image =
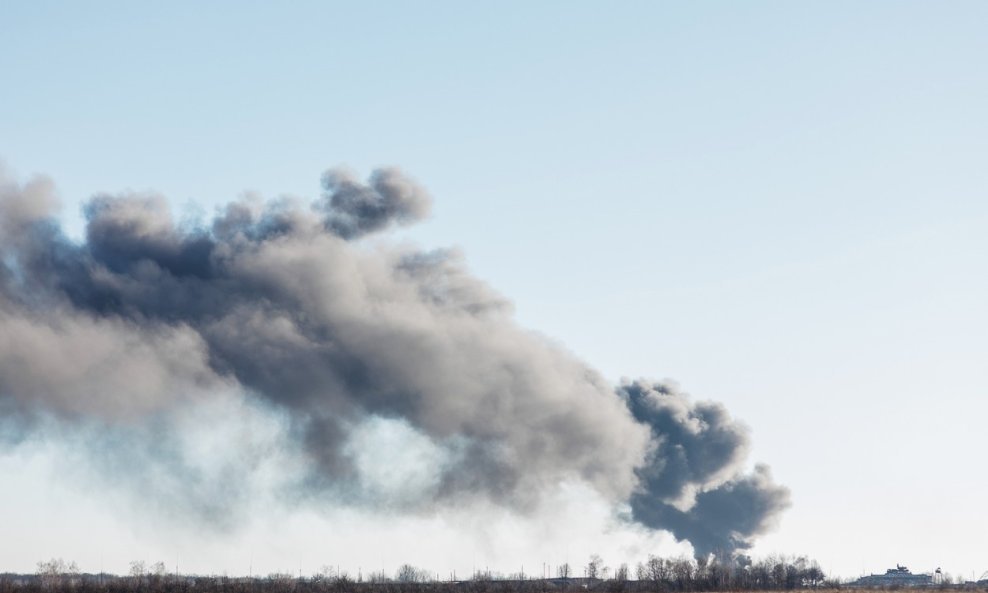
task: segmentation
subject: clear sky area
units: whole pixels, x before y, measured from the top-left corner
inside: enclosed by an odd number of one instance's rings
[[[318,198],[322,172],[342,164],[363,180],[376,166],[397,166],[427,190],[434,203],[429,219],[374,241],[460,249],[470,271],[512,302],[518,323],[561,344],[615,385],[625,378],[672,379],[695,399],[719,401],[750,430],[749,466],[764,462],[791,492],[792,506],[749,553],[809,555],[829,574],[848,578],[902,564],[920,573],[938,568],[968,580],[988,571],[988,477],[982,465],[988,446],[988,115],[988,3],[971,1],[649,2],[79,2],[10,1],[0,4],[0,155],[7,179],[22,185],[38,174],[51,177],[61,204],[60,219],[70,237],[83,240],[82,204],[99,193],[156,192],[166,197],[178,220],[210,219],[218,207],[243,196]],[[534,518],[495,508],[410,512],[315,504],[266,505],[263,492],[281,466],[273,459],[249,482],[259,493],[239,523],[215,527],[140,501],[141,490],[119,484],[105,467],[97,477],[79,457],[78,436],[48,432],[0,445],[0,570],[31,571],[42,558],[75,559],[83,570],[124,572],[135,558],[202,572],[311,572],[336,563],[353,572],[392,571],[404,561],[444,574],[483,568],[540,575],[543,563],[581,565],[594,552],[611,565],[691,552],[668,534],[623,524],[594,490],[564,484],[552,509]],[[277,421],[230,396],[187,421],[191,442],[235,468],[238,442],[277,441]],[[402,449],[402,470],[373,476],[384,490],[405,484],[432,450],[402,424],[365,425],[361,462],[370,476]]]

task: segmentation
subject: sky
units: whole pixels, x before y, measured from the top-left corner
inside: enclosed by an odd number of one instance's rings
[[[68,234],[82,238],[82,204],[95,194],[152,191],[164,195],[182,217],[209,218],[217,207],[243,195],[318,197],[322,171],[343,164],[364,177],[376,166],[398,166],[426,189],[435,201],[430,219],[387,238],[431,248],[459,247],[471,271],[512,301],[517,322],[558,342],[615,384],[625,377],[671,378],[696,399],[718,401],[751,430],[750,463],[765,462],[793,497],[776,530],[758,539],[753,554],[808,554],[829,573],[850,577],[900,564],[976,578],[987,570],[988,520],[982,497],[988,482],[979,464],[988,446],[983,419],[988,416],[988,276],[982,272],[988,248],[988,144],[987,4],[976,2],[643,2],[353,3],[175,2],[14,2],[0,6],[0,156],[10,176],[23,182],[40,173],[54,179]],[[14,443],[0,450],[0,469],[10,487],[0,490],[0,569],[28,571],[43,557],[74,558],[83,569],[126,571],[129,560],[146,559],[204,572],[305,571],[336,563],[354,571],[392,570],[405,560],[444,574],[481,567],[538,574],[542,563],[581,563],[596,552],[609,564],[689,551],[670,537],[617,526],[595,494],[576,485],[559,492],[558,515],[530,521],[495,508],[403,517],[344,508],[271,511],[259,500],[245,525],[218,532],[143,506],[131,492],[93,478],[75,464],[73,436]],[[233,400],[220,403],[263,427],[274,421]]]

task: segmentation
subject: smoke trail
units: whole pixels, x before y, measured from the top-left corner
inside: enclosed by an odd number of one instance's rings
[[[364,245],[359,238],[420,219],[428,213],[431,200],[420,186],[396,169],[379,169],[363,184],[347,171],[333,170],[323,176],[324,193],[317,202],[243,200],[229,204],[206,226],[184,227],[175,223],[164,197],[144,194],[96,196],[85,206],[85,240],[77,244],[65,238],[54,218],[58,206],[50,182],[38,179],[22,186],[0,178],[0,411],[25,425],[46,417],[65,423],[97,422],[109,426],[172,413],[231,390],[284,414],[308,467],[303,488],[352,501],[364,500],[354,428],[374,418],[396,419],[438,450],[439,474],[399,502],[410,510],[476,497],[524,510],[565,480],[583,480],[616,503],[630,502],[635,520],[690,541],[699,554],[726,553],[748,546],[788,504],[788,490],[772,483],[765,468],[743,474],[748,435],[717,403],[695,403],[668,386],[640,381],[613,388],[595,371],[559,347],[515,324],[509,302],[467,271],[459,253]]]

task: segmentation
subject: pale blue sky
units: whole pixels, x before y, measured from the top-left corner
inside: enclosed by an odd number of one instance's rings
[[[380,164],[399,165],[428,188],[436,201],[432,220],[401,235],[428,246],[460,245],[475,272],[513,300],[522,323],[559,340],[608,376],[672,377],[694,396],[722,401],[753,429],[754,455],[793,490],[794,506],[757,552],[807,553],[845,577],[901,563],[977,576],[988,568],[988,518],[982,498],[988,482],[981,468],[988,442],[983,426],[988,413],[988,166],[988,35],[988,4],[981,2],[643,2],[351,3],[173,2],[22,2],[0,4],[0,157],[18,177],[49,173],[60,188],[69,225],[78,229],[78,202],[99,191],[152,189],[205,212],[247,190],[315,196],[322,169],[344,163],[363,173]],[[5,504],[21,515],[45,512],[39,496]],[[48,552],[41,541],[20,562],[73,552]],[[24,457],[6,457],[7,467],[28,467]],[[133,545],[158,546],[147,533]],[[442,549],[432,566],[443,570]]]

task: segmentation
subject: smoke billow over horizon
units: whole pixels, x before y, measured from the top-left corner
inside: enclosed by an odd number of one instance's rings
[[[308,497],[374,505],[361,464],[360,427],[376,419],[395,421],[420,442],[434,474],[381,503],[412,511],[477,499],[524,512],[567,479],[584,482],[616,505],[629,504],[634,521],[690,542],[698,555],[730,555],[749,546],[789,504],[789,491],[773,482],[765,465],[745,474],[748,434],[719,403],[693,401],[672,384],[638,380],[614,386],[573,355],[515,323],[510,302],[468,272],[456,250],[425,251],[362,242],[360,238],[423,219],[430,210],[430,196],[415,182],[394,168],[376,169],[365,184],[343,169],[324,174],[322,197],[310,204],[297,200],[240,200],[226,205],[208,224],[176,225],[166,199],[152,194],[98,195],[85,204],[85,240],[76,243],[65,236],[56,219],[58,204],[51,182],[41,177],[22,185],[0,176],[0,416],[23,432],[44,431],[49,424],[102,426],[104,434],[127,434],[130,455],[167,454],[168,430],[146,431],[155,421],[231,393],[274,411],[284,420],[305,474],[293,487]],[[207,487],[192,490],[204,514],[222,513],[226,494]],[[173,464],[171,478],[192,484],[205,469]]]

